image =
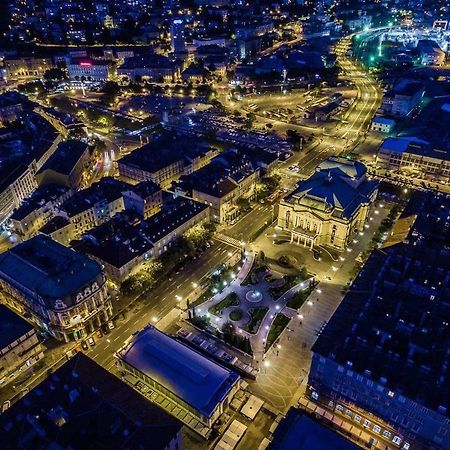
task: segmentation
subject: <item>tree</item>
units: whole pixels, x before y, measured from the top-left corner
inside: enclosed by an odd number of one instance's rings
[[[248,113],[246,117],[246,119],[244,123],[244,128],[248,130],[252,129],[255,121],[256,119],[256,115],[253,113]]]
[[[244,210],[244,211],[250,208],[250,203],[248,199],[246,198],[240,197],[236,202],[236,204],[240,210]]]
[[[66,72],[59,68],[52,68],[50,69],[49,69],[44,73],[43,78],[46,80],[52,81],[57,80],[62,80],[67,78]]]
[[[300,135],[297,131],[290,129],[286,130],[287,139],[292,145],[294,150],[297,151],[301,150],[303,145],[304,139],[304,137]]]

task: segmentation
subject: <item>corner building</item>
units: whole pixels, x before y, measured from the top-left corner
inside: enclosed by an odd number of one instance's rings
[[[0,255],[0,300],[34,322],[38,327],[53,335],[56,339],[68,342],[82,338],[93,331],[112,317],[112,305],[107,289],[105,276],[99,264],[43,235],[38,235]]]

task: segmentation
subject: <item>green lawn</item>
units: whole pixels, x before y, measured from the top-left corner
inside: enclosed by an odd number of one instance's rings
[[[229,293],[224,299],[217,304],[213,306],[210,307],[208,311],[212,314],[213,314],[220,317],[222,313],[223,309],[224,309],[231,306],[238,306],[240,303],[239,299],[236,293],[234,292]]]
[[[262,321],[269,309],[268,307],[263,307],[261,308],[252,308],[248,310],[248,314],[249,313],[251,318],[248,324],[245,325],[245,329],[249,332],[253,334],[257,332]]]
[[[232,310],[229,315],[229,319],[233,321],[238,321],[242,319],[243,315],[242,310],[240,309],[234,309],[236,310]]]
[[[275,301],[290,289],[300,282],[305,281],[308,277],[306,270],[302,270],[302,273],[297,275],[286,275],[283,277],[284,283],[283,285],[275,287],[270,287],[269,291]]]
[[[291,297],[288,301],[286,305],[287,306],[294,309],[299,309],[303,304],[306,300],[310,294],[312,292],[313,288],[307,288],[309,289],[299,291]]]
[[[267,351],[278,338],[288,324],[291,318],[285,316],[282,314],[278,314],[275,319],[269,331],[268,336],[266,342],[265,351]]]

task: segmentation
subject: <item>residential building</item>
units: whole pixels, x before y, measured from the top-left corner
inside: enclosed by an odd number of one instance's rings
[[[0,416],[0,427],[4,449],[23,448],[107,448],[111,450],[135,449],[150,450],[181,450],[183,446],[181,430],[182,424],[158,407],[149,402],[125,383],[84,354],[80,352],[19,400]]]
[[[284,418],[280,422],[273,434],[272,439],[267,448],[269,450],[317,450],[356,450],[361,448],[347,440],[297,408],[291,407]]]
[[[89,255],[101,264],[107,276],[117,282],[122,282],[129,276],[144,268],[147,262],[160,256],[169,249],[178,238],[188,231],[197,226],[201,226],[209,222],[209,210],[208,206],[183,197],[176,197],[171,199],[166,198],[161,210],[157,213],[144,220],[132,210],[116,214],[113,218],[102,225],[84,234],[81,240],[76,245],[78,250]]]
[[[164,188],[169,187],[172,182],[178,179],[184,172],[190,172],[207,164],[218,151],[206,143],[185,135],[181,135],[165,132],[146,145],[135,150],[118,161],[118,167],[120,178],[127,182],[134,183],[142,181],[150,180]]]
[[[103,177],[97,182],[93,184],[88,188],[79,191],[63,203],[60,208],[60,215],[73,224],[73,238],[76,238],[86,231],[101,224],[125,208],[123,192],[129,190],[130,186],[126,183],[122,182],[111,177]]]
[[[290,234],[292,242],[311,247],[325,245],[340,250],[344,250],[353,233],[363,228],[369,215],[370,208],[377,196],[377,183],[366,178],[366,167],[361,163],[338,157],[332,157],[321,163],[311,177],[299,183],[297,188],[280,202],[278,217],[278,226]]]
[[[240,199],[254,199],[256,183],[259,178],[259,168],[252,162],[248,156],[234,151],[229,151],[222,153],[211,161],[208,165],[188,175],[181,177],[180,182],[175,185],[175,191],[181,192],[195,200],[210,206],[211,210],[211,221],[218,223],[231,223],[239,216],[240,212],[237,202]]]
[[[52,183],[74,189],[81,187],[85,170],[89,167],[90,161],[90,153],[88,145],[81,141],[71,139],[69,140],[60,142],[56,150],[42,166],[36,174],[36,179],[39,185],[43,185]]]
[[[40,328],[49,333],[57,339],[67,341],[84,337],[109,320],[112,315],[112,307],[106,284],[106,280],[100,265],[88,258],[83,256],[43,235],[38,235],[0,255],[0,295],[1,301],[29,318]]]
[[[29,101],[28,102],[27,97],[14,91],[8,91],[0,95],[0,123],[7,122],[12,122],[18,118],[19,118],[21,114]]]
[[[432,143],[416,137],[399,137],[397,138],[387,138],[381,145],[377,153],[376,162],[382,169],[393,170],[400,170],[405,174],[413,177],[426,179],[434,181],[445,182],[450,182],[450,152],[448,148],[433,145]]]
[[[71,222],[65,217],[58,215],[56,215],[46,223],[38,230],[38,234],[41,234],[47,236],[65,246],[69,246],[72,240],[76,237],[75,228],[75,224]]]
[[[117,73],[120,78],[124,81],[130,81],[134,82],[138,81],[163,82],[171,83],[180,79],[180,65],[177,63],[162,55],[154,54],[149,54],[151,55],[129,57],[125,59],[123,64],[118,68]]]
[[[85,124],[75,116],[68,114],[62,112],[54,108],[50,108],[41,106],[35,108],[35,111],[47,120],[62,136],[65,139],[69,138],[69,134],[79,133],[85,136],[87,135],[87,128]]]
[[[48,184],[37,188],[31,195],[22,201],[19,207],[14,210],[9,219],[9,224],[11,231],[15,233],[19,240],[26,240],[38,233],[38,230],[56,215],[62,203],[69,198],[72,193],[70,189],[64,186],[60,186],[55,184]]]
[[[130,186],[128,190],[123,192],[124,202],[124,206],[126,210],[132,210],[139,214],[141,217],[146,218],[153,216],[155,214],[161,209],[163,197],[160,186],[149,180],[147,181],[143,181],[134,186]]]
[[[148,326],[140,332],[129,339],[125,344],[116,354],[119,367],[125,374],[125,380],[135,388],[143,393],[151,391],[158,394],[150,397],[153,402],[161,403],[173,415],[202,436],[208,436],[211,428],[227,407],[240,387],[241,381],[239,375],[225,368],[209,359],[175,338],[164,333],[152,326]]]
[[[396,123],[395,120],[383,117],[376,117],[372,119],[371,126],[371,130],[379,132],[388,134],[392,132],[394,128]]]
[[[309,397],[323,408],[337,412],[370,431],[373,438],[371,445],[379,448],[385,446],[404,449],[450,449],[450,406],[448,338],[449,334],[450,256],[448,244],[450,237],[450,202],[447,196],[428,192],[416,192],[401,217],[406,219],[402,239],[396,234],[395,239],[383,247],[373,251],[338,308],[312,348],[313,355],[307,390]]]
[[[409,115],[415,107],[416,108],[420,103],[424,93],[424,87],[422,83],[404,79],[384,95],[381,108],[383,113],[392,115],[396,117],[405,117]]]
[[[46,71],[54,67],[52,60],[49,58],[44,58],[32,56],[26,56],[22,57],[8,57],[4,59],[4,65],[6,69],[6,76],[8,80],[26,81],[28,80],[41,79]]]
[[[0,385],[4,386],[15,379],[18,375],[22,374],[28,370],[38,361],[43,357],[43,348],[41,344],[40,339],[34,327],[29,323],[4,305],[0,304]]]
[[[21,126],[17,127],[4,126],[2,136],[2,144],[0,148],[0,224],[6,220],[14,208],[18,207],[23,199],[27,197],[36,189],[37,185],[35,174],[55,151],[61,139],[60,135],[56,131],[50,124],[36,113],[24,110],[20,115]]]

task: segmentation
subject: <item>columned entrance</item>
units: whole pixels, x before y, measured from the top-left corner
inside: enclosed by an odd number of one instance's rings
[[[308,230],[296,228],[291,231],[291,238],[290,242],[298,245],[302,245],[311,249],[313,249],[317,235],[317,234]]]

